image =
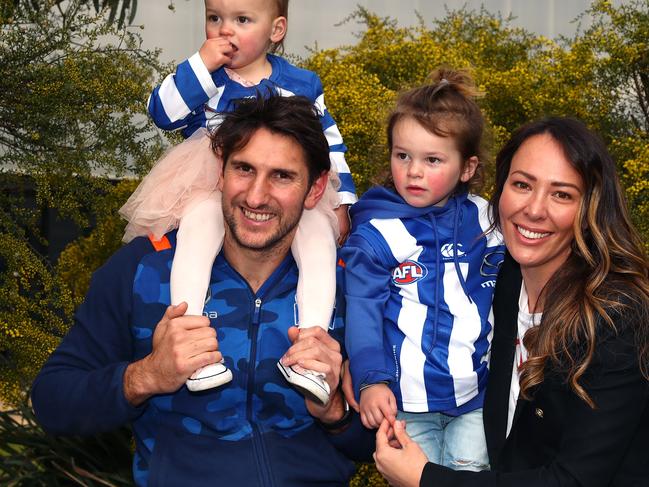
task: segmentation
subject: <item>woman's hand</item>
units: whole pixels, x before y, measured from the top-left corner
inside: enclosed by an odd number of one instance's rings
[[[374,456],[377,469],[392,487],[418,487],[424,467],[428,461],[426,456],[417,443],[412,440],[405,431],[405,423],[401,421],[395,421],[391,424],[384,419],[376,434],[376,449]]]

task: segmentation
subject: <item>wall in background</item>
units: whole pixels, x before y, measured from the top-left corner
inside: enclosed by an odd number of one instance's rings
[[[353,22],[337,25],[360,5],[381,16],[390,16],[403,26],[417,24],[417,11],[430,26],[431,19],[444,17],[446,9],[455,10],[463,7],[478,10],[483,6],[488,11],[506,17],[511,14],[515,17],[514,25],[551,38],[561,35],[573,35],[579,26],[574,20],[589,7],[591,0],[434,0],[291,0],[289,11],[289,23],[288,36],[285,43],[285,53],[301,56],[309,55],[307,47],[331,48],[355,42],[354,32],[362,31],[362,27]],[[168,10],[169,0],[139,0],[135,24],[144,25],[143,35],[146,47],[160,47],[163,51],[162,56],[163,60],[179,62],[198,50],[204,39],[204,4],[202,0],[174,0],[175,11]],[[589,20],[586,16],[582,21],[582,28],[587,27]]]

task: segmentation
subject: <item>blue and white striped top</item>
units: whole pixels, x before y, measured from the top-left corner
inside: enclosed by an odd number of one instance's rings
[[[282,58],[271,54],[267,55],[272,67],[272,73],[270,77],[261,81],[258,85],[250,87],[243,86],[230,78],[222,67],[212,73],[207,70],[198,53],[178,65],[175,72],[167,76],[162,83],[153,90],[147,103],[149,112],[156,126],[164,130],[181,130],[186,139],[200,127],[215,129],[223,118],[221,114],[232,110],[234,100],[272,92],[285,96],[302,95],[312,100],[320,115],[323,130],[329,144],[332,167],[337,170],[341,183],[339,193],[342,204],[351,204],[357,201],[354,184],[344,154],[347,149],[336,124],[326,108],[321,81],[315,73],[295,66]]]
[[[488,204],[478,196],[462,194],[451,197],[444,207],[412,208],[397,194],[384,188],[372,188],[351,208],[353,231],[341,252],[345,267],[347,308],[346,317],[346,343],[356,395],[365,385],[387,382],[396,397],[399,410],[410,412],[442,412],[456,416],[481,407],[487,377],[493,317],[491,306],[497,272],[504,256],[502,240],[498,232],[484,233],[489,227]]]

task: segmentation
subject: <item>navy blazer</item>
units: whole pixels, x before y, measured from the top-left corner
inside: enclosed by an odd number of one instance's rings
[[[640,373],[634,337],[633,313],[611,314],[617,328],[617,334],[601,322],[598,327],[596,351],[593,360],[580,382],[597,406],[593,410],[570,390],[561,373],[546,369],[544,382],[531,391],[531,400],[518,399],[510,435],[506,437],[509,394],[517,333],[518,299],[522,280],[519,266],[508,254],[500,271],[494,297],[494,327],[489,378],[484,405],[484,424],[492,472],[459,472],[429,462],[423,470],[420,487],[542,487],[568,486],[595,487],[649,487],[649,382]]]

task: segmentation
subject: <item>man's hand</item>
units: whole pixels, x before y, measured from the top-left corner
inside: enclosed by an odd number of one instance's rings
[[[386,418],[391,423],[395,421],[397,412],[395,396],[386,384],[374,384],[362,390],[360,397],[360,408],[361,420],[364,426],[371,429],[377,429]]]
[[[228,40],[222,37],[218,37],[216,38],[206,39],[205,41],[199,50],[199,54],[203,62],[210,73],[214,72],[222,66],[230,63],[234,48]]]
[[[342,363],[342,357],[339,343],[322,328],[316,326],[308,328],[291,327],[288,331],[288,337],[294,343],[287,351],[281,361],[283,365],[288,366],[297,364],[303,368],[323,373],[332,393],[329,403],[325,407],[305,398],[307,409],[311,415],[325,423],[332,423],[341,419],[345,412],[343,396],[338,390],[340,379]]]
[[[404,421],[395,421],[391,423],[384,419],[376,435],[376,449],[374,456],[377,469],[390,485],[396,487],[415,487],[419,486],[422,473],[428,459],[417,443],[412,440],[405,431]]]
[[[180,388],[195,370],[208,364],[218,362],[222,357],[218,349],[215,329],[211,327],[209,319],[203,316],[183,316],[187,309],[187,303],[182,303],[176,306],[169,306],[161,320],[156,326],[152,339],[152,352],[141,360],[130,364],[126,369],[124,376],[124,394],[130,404],[137,406],[153,395],[174,392]]]
[[[351,226],[349,214],[349,204],[341,204],[334,211],[338,220],[339,228],[339,232],[338,245],[341,247],[348,237],[350,232]]]

